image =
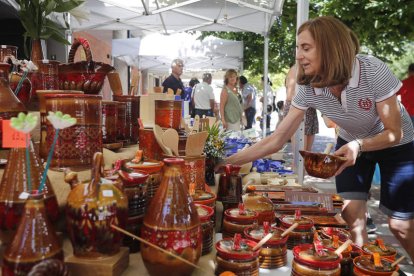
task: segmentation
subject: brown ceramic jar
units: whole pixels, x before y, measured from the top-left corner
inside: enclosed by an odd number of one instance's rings
[[[259,242],[263,238],[269,233],[273,233],[272,238],[263,245],[260,250],[259,259],[260,267],[268,269],[277,268],[287,265],[287,248],[286,243],[289,235],[282,237],[283,229],[274,227],[271,227],[269,223],[265,221],[262,226],[254,227],[249,227],[245,229],[244,234],[246,238],[254,241]]]
[[[155,124],[156,124],[163,128],[173,128],[179,131],[182,114],[182,100],[155,100]]]
[[[294,215],[290,215],[282,216],[280,219],[281,229],[287,229],[295,223],[299,224],[294,230],[290,232],[287,244],[288,249],[293,249],[296,245],[303,244],[312,243],[313,239],[314,228],[314,224],[312,220],[306,217],[301,216],[300,210],[296,210]]]
[[[372,255],[364,255],[356,257],[353,262],[354,266],[353,271],[353,275],[358,276],[364,276],[368,275],[373,276],[391,276],[395,272],[399,270],[399,266],[397,265],[393,267],[391,266],[392,262],[391,260],[385,258],[381,258],[377,252]]]
[[[145,159],[150,159],[161,160],[163,155],[163,152],[155,138],[154,133],[152,128],[140,128],[138,138],[139,136],[139,146],[142,151],[143,149],[143,154]]]
[[[218,189],[217,196],[217,200],[223,202],[223,209],[233,208],[237,207],[238,203],[242,202],[242,178],[239,173],[241,166],[227,164],[224,167],[224,173],[220,174]]]
[[[377,240],[364,244],[362,247],[362,254],[367,255],[371,255],[374,253],[378,253],[381,257],[394,261],[396,256],[397,252],[395,248],[388,245],[385,245],[382,239],[375,239]]]
[[[254,211],[258,212],[258,224],[263,226],[263,222],[267,221],[271,224],[274,223],[275,218],[275,214],[273,202],[266,196],[255,193],[255,187],[250,185],[247,189],[246,194],[242,196],[245,208]]]
[[[139,130],[138,121],[140,109],[139,110],[140,104],[140,96],[126,95],[113,95],[113,100],[115,101],[122,102],[126,103],[125,114],[125,127],[123,132],[128,143],[132,144],[136,144],[138,141],[138,132]]]
[[[234,208],[225,210],[224,215],[222,230],[223,238],[234,237],[234,234],[238,233],[242,235],[244,234],[244,230],[248,227],[253,227],[251,226],[257,225],[258,215],[255,211],[245,210],[244,204],[240,203],[238,208]]]
[[[251,240],[246,239],[242,239],[240,234],[235,234],[234,238],[226,238],[222,240],[217,242],[215,246],[217,251],[216,260],[216,269],[215,274],[218,275],[225,271],[230,271],[234,273],[239,276],[259,276],[259,264],[258,257],[260,249],[252,250],[258,244]]]
[[[117,136],[118,132],[117,125],[118,117],[117,102],[104,100],[102,102],[102,142],[105,144],[117,143]]]
[[[203,243],[202,248],[202,255],[205,255],[211,252],[213,244],[214,236],[214,225],[211,219],[212,216],[214,216],[214,209],[208,206],[204,205],[196,204],[196,206],[200,221],[201,224],[202,234]]]

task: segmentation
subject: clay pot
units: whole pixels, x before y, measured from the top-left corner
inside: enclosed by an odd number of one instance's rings
[[[237,275],[248,276],[248,275],[257,276],[259,275],[259,263],[258,258],[260,250],[261,249],[253,250],[253,247],[258,244],[251,240],[245,239],[241,239],[241,234],[237,234],[232,238],[226,238],[222,240],[217,242],[215,246],[217,251],[216,262],[217,264],[215,273],[218,275],[225,271],[231,271]]]
[[[312,275],[340,276],[341,271],[340,266],[340,262],[341,258],[337,254],[333,252],[328,250],[324,250],[321,256],[315,249],[313,244],[302,244],[294,247],[293,250],[294,259],[292,262],[292,270],[291,275],[294,276],[314,276]]]
[[[223,227],[222,235],[223,233],[223,238],[233,237],[237,233],[243,235],[244,231],[247,227],[251,227],[257,224],[258,216],[257,212],[245,209],[244,204],[240,203],[238,208],[234,208],[225,210],[224,215],[223,224],[222,229]]]
[[[49,259],[57,259],[63,262],[63,250],[52,224],[49,220],[46,214],[46,210],[44,202],[44,195],[35,191],[29,195],[25,204],[21,219],[15,235],[11,243],[6,249],[3,257],[2,276],[21,275],[27,275],[32,267],[44,260]]]
[[[182,100],[175,101],[177,100],[155,100],[155,124],[156,124],[163,128],[173,128],[179,131],[182,114]]]
[[[399,266],[397,265],[394,267],[391,266],[392,262],[391,260],[379,257],[381,256],[377,253],[374,253],[374,255],[364,255],[356,257],[353,262],[354,266],[353,272],[355,276],[363,276],[367,275],[374,276],[391,276],[395,272],[399,270]]]
[[[139,132],[138,120],[140,112],[140,96],[124,95],[113,95],[113,100],[115,101],[122,102],[126,103],[125,114],[125,127],[123,132],[125,136],[124,140],[127,140],[127,143],[134,144],[138,143],[138,130]]]
[[[211,252],[213,244],[214,236],[214,225],[212,221],[212,217],[214,216],[214,209],[208,206],[204,205],[196,204],[197,212],[198,213],[201,225],[202,233],[202,238],[203,242],[202,247],[202,255],[205,255]]]
[[[231,165],[229,164],[224,166],[224,173],[220,174],[220,176],[217,196],[217,200],[221,201],[224,203],[234,203],[238,204],[238,203],[242,202],[242,177],[238,174],[241,167],[236,165]]]
[[[184,159],[174,158],[166,158],[163,163],[165,163],[162,180],[159,188],[152,201],[144,218],[144,224],[142,228],[141,237],[146,240],[183,258],[193,263],[197,263],[201,254],[202,238],[200,223],[196,208],[190,196],[184,181],[181,168],[184,162]],[[150,275],[190,275],[195,268],[141,242],[141,255],[145,265]]]
[[[375,239],[377,240],[364,244],[362,247],[362,254],[367,255],[371,255],[374,253],[378,253],[381,257],[394,261],[396,256],[397,252],[395,248],[388,245],[385,245],[382,239]]]
[[[149,159],[161,160],[163,156],[163,152],[155,138],[155,136],[152,127],[151,129],[147,128],[140,128],[138,138],[139,136],[139,143],[140,149],[142,149],[143,150],[144,158]]]
[[[254,186],[247,188],[246,194],[242,196],[245,208],[254,211],[258,213],[258,224],[263,226],[263,222],[267,221],[271,224],[274,223],[275,217],[274,205],[272,201],[267,197],[263,195],[260,195],[255,192]]]
[[[26,148],[13,148],[9,150],[8,161],[1,180],[0,189],[0,240],[4,243],[9,243],[13,237],[24,210],[25,203],[30,191],[28,189],[28,169],[26,159]],[[44,169],[42,163],[37,155],[32,142],[29,142],[30,174],[31,190],[37,190],[40,186],[42,175]],[[59,212],[58,203],[55,194],[48,178],[47,178],[42,194],[47,215],[52,223],[58,221]]]
[[[91,176],[92,178],[90,182],[79,182],[76,173],[70,171],[65,177],[65,181],[71,185],[71,191],[67,197],[66,218],[68,232],[74,251],[75,256],[83,258],[95,258],[111,256],[119,252],[123,237],[121,233],[111,228],[112,224],[121,228],[126,226],[128,215],[128,199],[122,190],[113,182],[101,179],[101,172],[103,165],[103,153],[97,152],[94,156]]]
[[[312,243],[313,239],[314,227],[314,222],[310,219],[306,217],[301,216],[300,210],[296,210],[294,215],[288,215],[280,217],[281,229],[287,229],[295,223],[300,224],[291,232],[290,232],[287,244],[288,249],[293,249],[297,245],[303,244]]]
[[[339,156],[321,153],[317,153],[306,151],[300,150],[299,152],[304,159],[305,168],[308,174],[315,177],[326,179],[331,177],[335,175],[335,174],[343,163],[346,162],[346,158]]]
[[[17,46],[9,45],[0,45],[0,63],[2,63],[6,62],[5,59],[8,56],[12,56],[16,58],[17,58],[17,52],[18,48]]]
[[[260,267],[268,269],[276,268],[284,266],[287,264],[287,248],[286,243],[289,235],[282,237],[281,235],[284,231],[282,228],[271,227],[269,223],[265,222],[263,226],[253,227],[249,227],[244,230],[244,234],[246,238],[254,241],[259,242],[263,238],[269,233],[273,233],[272,238],[262,246],[260,250],[259,259]]]
[[[59,131],[57,142],[55,146],[52,160],[51,167],[59,169],[64,168],[80,169],[91,168],[93,157],[95,152],[102,152],[102,113],[101,96],[93,95],[75,94],[71,95],[61,94],[55,95],[50,94],[45,95],[46,103],[46,113],[50,111],[56,112],[60,111],[65,114],[68,114],[77,119],[76,125],[70,127]],[[50,122],[46,120],[46,144],[48,149],[51,147],[56,131]]]
[[[24,77],[24,79],[20,88],[17,94],[17,96],[16,94],[16,90],[20,81],[23,77],[23,73],[21,72],[12,72],[10,75],[10,88],[21,102],[26,106],[30,101],[32,96],[32,84],[28,76]]]
[[[118,130],[117,129],[118,113],[117,106],[117,102],[104,100],[103,102],[102,100],[102,141],[105,145],[106,144],[116,143],[117,139]]]
[[[117,111],[118,115],[117,126],[118,131],[117,132],[117,140],[120,141],[125,142],[126,136],[125,130],[126,128],[126,103],[122,102],[117,102]]]

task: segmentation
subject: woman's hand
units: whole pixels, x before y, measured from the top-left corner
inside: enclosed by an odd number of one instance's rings
[[[358,156],[359,150],[360,152],[360,147],[359,143],[355,140],[352,141],[344,145],[336,151],[335,150],[334,155],[341,156],[345,157],[347,160],[338,170],[335,175],[336,176],[340,174],[346,167],[353,166],[355,163]]]
[[[222,124],[224,129],[227,129],[227,122],[224,120],[222,120]]]

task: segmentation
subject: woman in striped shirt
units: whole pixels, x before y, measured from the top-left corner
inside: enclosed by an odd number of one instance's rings
[[[304,23],[298,30],[296,59],[298,63],[298,91],[293,100],[290,111],[274,133],[253,146],[226,159],[226,163],[243,164],[278,151],[297,129],[308,107],[317,108],[339,127],[338,137],[335,154],[346,157],[347,161],[336,174],[336,183],[337,191],[344,199],[343,217],[349,225],[355,243],[360,246],[367,242],[366,221],[367,201],[375,166],[378,162],[381,172],[381,186],[380,209],[389,217],[389,228],[414,261],[414,130],[410,118],[403,105],[398,102],[396,95],[402,83],[393,75],[384,63],[375,57],[357,54],[359,49],[359,42],[353,32],[340,21],[332,17],[318,17]]]

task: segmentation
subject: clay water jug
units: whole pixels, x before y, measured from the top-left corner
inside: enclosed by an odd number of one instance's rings
[[[91,180],[84,182],[78,182],[76,173],[72,172],[67,173],[64,180],[69,183],[72,189],[67,198],[66,217],[68,232],[74,251],[75,257],[92,258],[107,257],[115,254],[119,252],[123,237],[121,233],[111,228],[111,223],[121,228],[125,228],[128,216],[128,201],[126,196],[122,190],[116,183],[101,177],[101,172],[103,165],[103,154],[97,151],[93,158],[93,164],[91,172]]]
[[[29,144],[30,174],[31,189],[28,188],[28,168],[26,158],[26,148],[11,148],[8,155],[8,162],[4,170],[0,185],[0,240],[4,243],[10,243],[24,210],[24,207],[27,197],[32,190],[37,190],[40,186],[42,175],[44,169],[40,159],[34,149],[32,141]],[[42,193],[47,214],[52,224],[58,220],[59,212],[58,203],[54,191],[47,177]]]
[[[141,232],[141,237],[146,240],[183,258],[195,264],[197,263],[201,254],[202,236],[199,217],[194,203],[184,182],[181,168],[184,164],[184,160],[179,158],[166,158],[164,161],[164,168],[163,177],[160,186],[150,204],[145,216]],[[141,255],[145,265],[150,275],[165,275],[174,276],[191,275],[194,268],[187,264],[162,252],[151,246],[141,243]]]
[[[44,202],[44,195],[35,191],[31,193],[26,201],[21,219],[15,235],[11,243],[6,249],[3,257],[2,276],[23,275],[27,275],[32,267],[44,260],[51,259],[57,259],[63,261],[63,250],[52,224],[48,218]]]

